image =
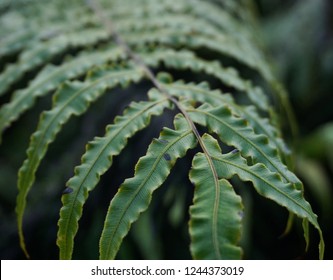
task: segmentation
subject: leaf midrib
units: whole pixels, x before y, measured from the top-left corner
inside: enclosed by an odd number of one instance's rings
[[[34,149],[32,150],[33,154],[29,157],[29,155],[25,162],[29,166],[23,170],[21,168],[19,172],[23,172],[24,177],[20,176],[19,177],[19,182],[23,182],[18,185],[19,190],[23,189],[25,193],[19,192],[19,197],[23,195],[22,199],[23,198],[25,198],[30,187],[31,187],[31,183],[30,180],[23,179],[27,176],[30,177],[32,174],[32,170],[37,168],[36,167],[36,160],[39,149]],[[114,74],[121,75],[121,73],[117,72],[118,73],[113,73],[109,75],[95,81],[87,87],[84,88],[78,91],[70,98],[67,101],[58,112],[49,122],[49,123],[41,136],[43,136],[38,138],[38,142],[33,146],[40,147],[40,143],[42,143],[45,138],[45,136],[55,120],[58,118],[65,109],[67,105],[73,101],[80,93],[88,88],[93,86],[102,80],[108,78]],[[22,208],[18,214],[19,218],[20,217],[24,214],[22,213],[21,212]],[[133,69],[131,70],[125,70],[127,72],[133,72],[137,71]],[[58,107],[54,107],[51,111],[57,109],[58,109]],[[46,142],[46,146],[47,145],[53,140]],[[25,182],[30,182],[29,183],[28,187]],[[28,164],[29,162],[34,163],[32,164]],[[25,207],[22,203],[22,207],[24,208]],[[24,163],[22,167],[24,167],[25,163]]]
[[[212,233],[212,237],[214,249],[215,253],[216,253],[217,259],[221,259],[221,253],[219,248],[218,231],[218,213],[220,201],[220,190],[219,181],[217,176],[215,166],[213,165],[214,166],[210,165],[213,164],[212,160],[209,160],[213,158],[212,157],[213,156],[204,154],[212,173],[213,181],[214,179],[215,195],[213,208],[213,212]]]
[[[155,171],[156,167],[162,158],[165,153],[174,145],[178,142],[192,133],[193,133],[192,130],[188,130],[182,134],[178,137],[173,142],[169,142],[162,150],[163,152],[160,153],[156,159],[151,169],[148,174],[143,181],[139,186],[135,192],[134,195],[133,199],[126,204],[126,207],[124,207],[120,218],[111,237],[109,238],[110,242],[108,243],[106,252],[108,252],[104,255],[108,256],[110,255],[111,239],[112,241],[114,237],[125,214],[131,205],[138,195],[139,192],[142,188],[147,182]],[[135,178],[134,176],[132,179]]]
[[[249,139],[245,137],[236,130],[231,126],[227,123],[221,120],[214,115],[209,112],[204,111],[196,109],[192,109],[188,111],[197,112],[210,116],[208,117],[210,117],[214,119],[218,122],[223,124],[223,125],[227,127],[241,138],[242,138],[243,141],[246,142],[256,149],[267,161],[272,166],[273,166],[286,181],[292,184],[296,184],[295,183],[290,181],[288,177],[283,173],[285,172],[278,167],[277,167],[275,163],[270,160],[266,153],[261,150],[254,142]],[[252,131],[254,130],[249,127],[245,127],[251,129]],[[262,135],[266,137],[268,136]],[[231,117],[233,116],[231,115],[230,115]]]
[[[3,117],[3,120],[10,120],[10,123],[1,123],[0,121],[0,131],[6,128],[13,120],[11,120],[11,110],[8,110],[8,108],[16,107],[21,104],[26,104],[26,100],[30,100],[32,96],[33,97],[37,97],[40,95],[35,95],[34,92],[39,89],[37,88],[44,85],[45,86],[48,82],[61,73],[68,70],[69,69],[75,65],[87,59],[83,56],[78,59],[79,61],[75,59],[67,64],[64,64],[59,67],[52,73],[47,76],[47,77],[36,83],[31,85],[31,88],[27,88],[27,90],[23,92],[25,93],[23,94],[18,94],[19,90],[18,92],[15,92],[19,95],[14,95],[15,99],[14,99],[9,103],[8,103],[3,107],[5,113]],[[91,52],[90,57],[101,57],[106,56],[111,54],[109,53],[92,53]],[[115,51],[118,48],[114,48]],[[48,88],[46,91],[50,91]],[[22,89],[21,92],[23,91]]]
[[[257,119],[252,117],[252,115],[247,112],[243,107],[231,101],[227,100],[227,98],[223,98],[223,93],[218,94],[212,93],[214,92],[208,89],[207,90],[196,87],[198,86],[188,85],[173,84],[169,86],[171,87],[169,88],[177,88],[181,90],[182,89],[197,92],[203,95],[208,95],[212,98],[216,98],[220,100],[222,104],[226,103],[231,106],[232,106],[237,110],[238,110],[248,118],[246,119],[251,119],[263,132],[263,133],[267,135],[271,141],[273,141],[276,146],[280,148],[282,153],[283,150],[280,144],[276,140],[277,138],[269,131],[266,128],[262,123],[257,121]]]
[[[69,232],[68,231],[69,226],[69,222],[72,218],[75,201],[77,201],[77,198],[79,193],[87,178],[90,174],[96,164],[97,163],[100,156],[114,139],[118,136],[121,132],[132,120],[136,118],[140,115],[149,110],[153,107],[158,105],[159,104],[164,102],[168,100],[166,99],[162,99],[152,104],[143,111],[140,111],[132,117],[126,121],[126,124],[119,129],[116,134],[115,133],[111,139],[106,143],[98,154],[98,156],[91,165],[88,172],[86,174],[80,184],[76,193],[73,201],[74,201],[71,205],[69,212],[69,217],[67,220],[65,233]],[[67,238],[66,238],[66,245],[68,243]],[[68,236],[66,233],[66,237],[67,237]]]
[[[312,214],[310,213],[308,209],[304,208],[304,206],[300,204],[299,203],[298,201],[293,198],[289,196],[278,188],[277,188],[272,184],[265,179],[266,178],[261,177],[253,171],[252,172],[251,167],[247,168],[244,167],[233,162],[223,158],[219,158],[215,156],[211,156],[214,160],[224,162],[225,164],[234,166],[234,167],[242,170],[246,173],[248,173],[255,177],[260,181],[262,181],[273,189],[277,192],[281,194],[297,205],[307,213],[308,213],[309,217],[313,224],[317,225],[318,224],[314,221],[313,220]],[[238,174],[236,172],[232,172],[234,173],[233,176]],[[299,190],[295,189],[293,190],[297,191]],[[260,163],[258,163],[255,165],[259,164],[260,166]],[[250,180],[251,181],[253,182],[254,181]]]
[[[59,107],[54,107],[50,112],[54,110],[54,111],[58,111],[58,113],[54,115],[55,116],[49,121],[49,123],[43,131],[42,137],[39,137],[39,142],[34,146],[40,146],[40,144],[45,138],[45,136],[52,125],[56,120],[58,117],[62,115],[62,113],[73,100],[83,92],[99,83],[100,82],[104,79],[110,78],[114,73],[97,80],[85,87],[78,91],[70,98],[63,105],[59,110]],[[31,158],[31,161],[35,161],[36,153],[34,152]],[[134,72],[134,70],[125,70],[128,72]],[[35,149],[32,151],[36,151],[39,149]],[[116,73],[118,75],[122,73]]]

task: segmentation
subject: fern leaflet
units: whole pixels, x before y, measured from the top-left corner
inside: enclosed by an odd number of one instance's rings
[[[121,84],[125,86],[131,81],[137,81],[142,78],[142,72],[138,69],[124,69],[116,70],[112,69],[99,69],[91,73],[87,82],[68,82],[63,85],[55,95],[54,100],[54,107],[50,111],[42,113],[38,127],[35,133],[32,135],[29,147],[27,151],[27,157],[19,171],[18,182],[19,193],[17,199],[17,205],[16,210],[18,218],[18,224],[21,246],[25,248],[22,228],[22,223],[26,202],[27,195],[35,179],[35,174],[39,165],[47,150],[48,145],[52,142],[64,123],[66,123],[72,115],[78,116],[86,111],[91,103],[103,94],[107,88],[111,88]]]
[[[100,259],[114,259],[119,248],[122,240],[128,232],[131,225],[139,216],[141,212],[146,210],[151,200],[153,191],[163,183],[178,158],[184,156],[187,150],[194,147],[196,143],[196,139],[191,129],[184,118],[179,115],[175,119],[175,130],[165,128],[161,133],[160,137],[152,142],[148,149],[146,156],[140,159],[135,169],[135,177],[126,180],[120,187],[118,192],[112,200],[106,217],[103,232],[100,241]]]
[[[241,202],[241,198],[236,194],[233,188],[227,180],[215,180],[214,173],[210,171],[210,167],[205,154],[197,154],[193,161],[193,165],[190,174],[190,178],[195,186],[193,204],[190,208],[190,216],[189,227],[191,239],[191,251],[194,259],[241,259],[241,249],[238,244],[241,233],[241,216],[243,207]]]
[[[78,221],[82,213],[83,205],[88,196],[88,192],[92,190],[98,182],[101,175],[111,167],[113,157],[119,154],[126,144],[127,139],[148,125],[152,115],[160,115],[168,104],[168,99],[161,99],[159,94],[152,90],[149,94],[151,102],[132,103],[128,109],[124,112],[124,116],[116,118],[114,124],[107,127],[105,136],[97,138],[88,144],[86,153],[82,156],[82,164],[75,169],[75,176],[68,181],[67,185],[74,192],[69,195],[63,195],[63,206],[60,212],[60,218],[58,223],[59,227],[57,243],[60,249],[60,259],[70,259],[72,254],[73,249],[74,237],[78,229]]]

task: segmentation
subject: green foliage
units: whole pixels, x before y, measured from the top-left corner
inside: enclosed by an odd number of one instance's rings
[[[150,208],[154,193],[173,173],[172,168],[178,159],[190,156],[189,149],[193,150],[194,156],[191,169],[186,171],[194,187],[193,202],[189,209],[189,234],[191,241],[189,249],[194,259],[242,259],[241,237],[243,233],[243,201],[237,190],[244,186],[235,179],[235,174],[243,182],[251,182],[259,195],[272,200],[304,220],[305,239],[309,238],[307,224],[311,223],[320,235],[319,256],[323,259],[324,243],[317,217],[304,197],[302,183],[293,172],[291,153],[284,141],[279,126],[279,118],[271,103],[272,98],[279,99],[290,117],[291,113],[280,85],[274,78],[255,35],[256,27],[246,1],[154,0],[136,0],[133,8],[133,0],[91,1],[84,2],[78,1],[30,1],[16,0],[0,5],[1,23],[0,59],[4,64],[0,77],[0,95],[12,97],[0,107],[0,121],[1,139],[6,139],[6,129],[21,119],[28,110],[36,108],[35,102],[52,94],[52,107],[40,113],[38,126],[31,136],[26,158],[18,172],[17,181],[18,191],[16,209],[19,238],[22,249],[28,257],[23,231],[23,223],[30,191],[38,179],[42,161],[48,159],[47,154],[50,146],[66,128],[72,117],[88,114],[94,102],[107,97],[113,99],[116,106],[123,106],[118,97],[128,88],[132,97],[127,108],[106,126],[105,135],[89,141],[79,164],[74,170],[74,176],[69,179],[61,199],[62,206],[59,212],[57,242],[61,259],[72,259],[75,237],[80,230],[79,225],[90,192],[98,186],[101,178],[113,165],[116,155],[120,158],[136,133],[152,129],[151,120],[160,117],[171,119],[174,123],[173,128],[163,127],[158,138],[150,138],[146,154],[139,159],[135,167],[134,177],[125,180],[111,199],[100,237],[100,259],[115,259],[133,223],[140,220],[140,214]]]
[[[235,192],[232,186],[229,182],[224,179],[219,180],[218,175],[214,172],[215,166],[212,168],[209,161],[204,154],[198,153],[193,161],[193,167],[189,175],[196,187],[194,195],[193,204],[190,210],[191,217],[190,222],[190,231],[192,238],[191,249],[193,257],[197,259],[241,259],[241,250],[237,245],[239,241],[241,233],[241,227],[242,205],[241,198]]]

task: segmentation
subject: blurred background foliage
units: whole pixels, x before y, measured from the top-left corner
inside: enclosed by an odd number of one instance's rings
[[[324,233],[326,244],[326,259],[333,259],[333,245],[332,241],[333,231],[333,190],[332,186],[333,174],[333,62],[333,2],[329,0],[291,0],[287,1],[269,0],[258,0],[257,13],[261,19],[260,24],[268,54],[271,59],[278,77],[287,89],[298,122],[298,134],[293,148],[296,152],[296,172],[305,184],[305,194],[317,214]],[[305,257],[312,258],[310,251]]]
[[[333,93],[333,4],[331,0],[255,0],[254,11],[257,15],[259,30],[258,38],[262,38],[268,56],[279,79],[286,86],[298,124],[298,135],[292,135],[288,123],[283,123],[282,129],[286,138],[295,152],[295,172],[303,180],[305,187],[305,195],[319,217],[326,243],[325,259],[333,259],[333,208],[332,204],[333,196]],[[97,135],[103,135],[105,126],[117,115],[121,113],[129,102],[141,96],[133,97],[132,92],[139,91],[137,87],[131,87],[117,95],[107,95],[101,100],[94,103],[89,112],[82,117],[70,121],[53,144],[37,175],[38,179],[28,198],[28,206],[25,218],[25,233],[29,251],[33,259],[58,259],[58,250],[55,243],[59,213],[61,193],[67,180],[73,175],[73,167],[79,163],[84,150],[85,143]],[[151,207],[133,226],[121,248],[118,258],[127,259],[190,259],[189,246],[189,239],[187,231],[188,209],[192,199],[192,186],[187,177],[187,173],[191,165],[192,151],[189,156],[176,164],[175,170],[164,185],[154,193]],[[271,202],[256,195],[252,187],[238,181],[234,180],[235,189],[242,195],[246,211],[244,217],[244,233],[242,239],[245,259],[318,259],[318,237],[316,232],[311,232],[311,244],[308,252],[304,252],[305,244],[300,221],[296,218],[289,233],[284,235],[288,217],[287,211]],[[136,161],[144,154],[151,139],[158,136],[160,129],[164,126],[170,126],[174,112],[170,112],[161,118],[154,119],[149,129],[139,133],[130,141],[122,156],[116,159],[111,169],[103,176],[97,189],[91,193],[84,211],[76,241],[75,259],[98,259],[98,242],[109,201],[125,178],[132,176]],[[35,131],[40,111],[50,108],[51,98],[42,98],[38,103],[34,110],[29,111],[11,128],[6,131],[0,151],[0,251],[1,259],[20,259],[24,257],[19,247],[14,209],[17,192],[16,185],[16,174],[24,159],[30,135]],[[190,75],[193,80],[193,74],[174,72],[174,76],[179,79]],[[145,91],[147,86],[142,82],[140,91]],[[4,103],[8,101],[3,97],[0,102]]]

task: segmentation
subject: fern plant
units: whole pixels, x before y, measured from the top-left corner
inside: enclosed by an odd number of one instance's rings
[[[242,231],[242,198],[234,189],[236,174],[242,182],[250,182],[259,195],[272,200],[303,220],[304,233],[308,243],[308,222],[316,228],[320,235],[319,253],[323,259],[324,243],[317,217],[304,197],[302,183],[292,171],[291,154],[282,137],[277,114],[270,102],[275,99],[281,104],[288,116],[292,117],[284,91],[275,79],[256,37],[256,29],[250,1],[151,0],[63,1],[16,0],[1,2],[1,27],[0,55],[3,65],[0,80],[0,95],[11,95],[0,108],[0,125],[2,137],[6,137],[6,129],[14,123],[42,97],[52,95],[51,108],[40,113],[38,126],[31,136],[26,158],[18,172],[17,182],[18,190],[16,209],[20,245],[28,257],[23,231],[23,220],[29,192],[34,185],[37,172],[50,146],[72,117],[85,114],[96,100],[119,94],[119,86],[130,87],[131,91],[142,91],[142,85],[150,84],[150,89],[133,102],[106,127],[105,135],[96,137],[89,142],[79,164],[74,170],[74,175],[68,181],[62,195],[57,240],[61,259],[71,259],[80,221],[89,193],[97,187],[101,177],[112,165],[115,157],[121,154],[131,137],[141,130],[150,128],[151,119],[171,111],[176,112],[173,126],[163,128],[158,138],[152,139],[145,155],[138,160],[133,177],[125,180],[111,200],[100,238],[100,259],[114,259],[123,240],[141,214],[149,208],[153,193],[168,178],[177,160],[187,156],[190,149],[194,149],[195,154],[188,176],[194,187],[193,203],[189,209],[189,233],[191,241],[190,250],[194,259],[241,259],[242,251],[239,242]],[[177,79],[179,72],[193,73],[185,81]]]

